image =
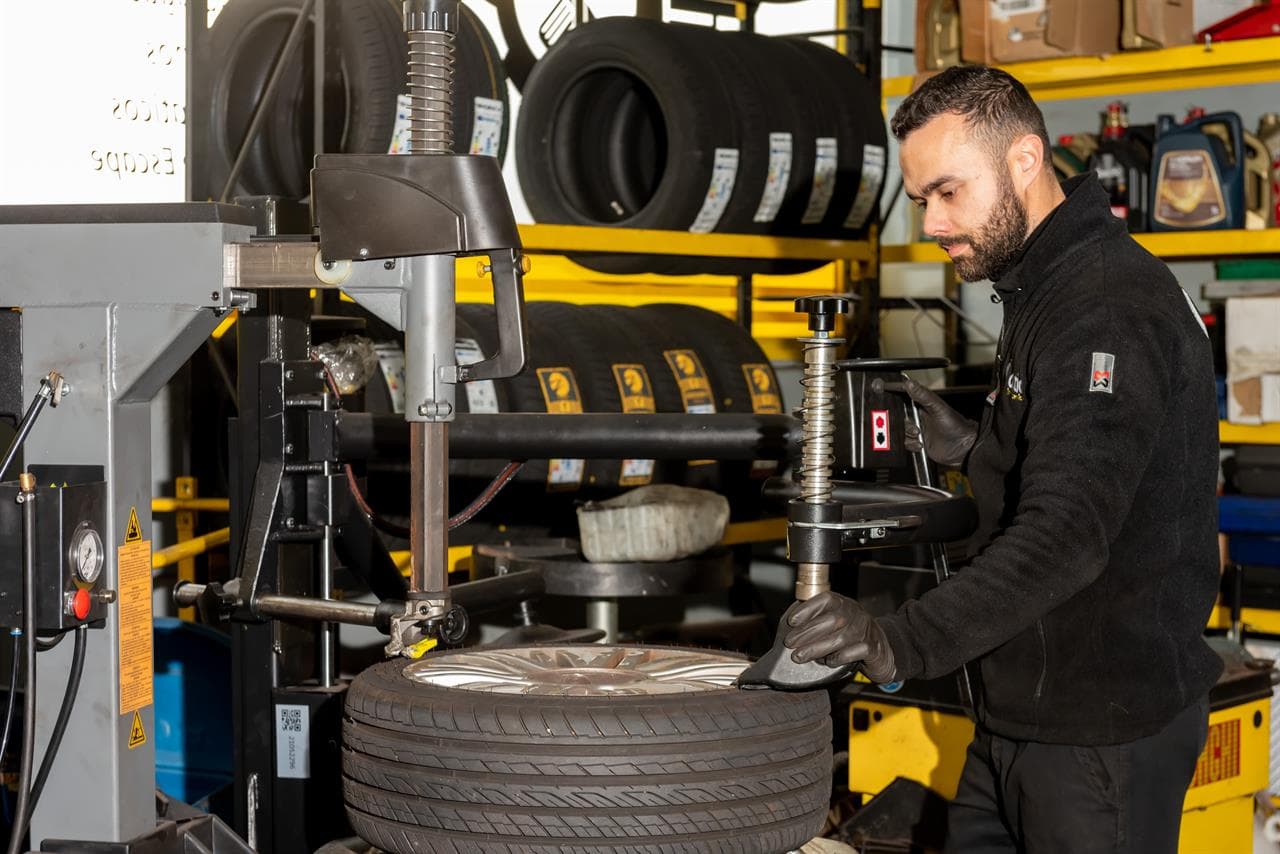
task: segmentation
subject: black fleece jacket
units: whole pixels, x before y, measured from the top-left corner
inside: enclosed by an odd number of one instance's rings
[[[1119,744],[1156,733],[1214,684],[1222,665],[1201,637],[1218,590],[1216,477],[1218,462],[1217,412],[1210,344],[1190,301],[1165,265],[1138,245],[1108,209],[1108,198],[1091,172],[1063,185],[1068,197],[1033,233],[1013,267],[996,284],[1005,311],[992,393],[966,466],[981,517],[968,565],[952,579],[879,621],[889,639],[900,678],[939,677],[972,660],[980,661],[979,723],[989,730],[1012,739],[1079,745]]]

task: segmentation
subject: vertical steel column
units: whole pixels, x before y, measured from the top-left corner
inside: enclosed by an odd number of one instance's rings
[[[411,556],[410,595],[427,607],[427,613],[438,617],[447,609],[448,423],[454,416],[456,385],[444,382],[442,369],[455,365],[455,259],[451,256],[416,256],[405,260],[410,278],[405,304],[406,360],[405,371],[406,417],[411,423]],[[404,20],[409,48],[410,155],[426,156],[453,153],[452,96],[455,36],[459,11],[457,0],[408,0],[404,4]]]

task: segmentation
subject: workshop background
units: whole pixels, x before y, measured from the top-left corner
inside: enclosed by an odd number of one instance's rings
[[[455,151],[496,155],[531,264],[523,283],[532,321],[542,325],[526,382],[477,383],[462,399],[470,411],[578,412],[607,387],[621,410],[698,410],[698,383],[657,382],[665,352],[700,352],[700,377],[722,412],[778,416],[801,407],[805,321],[794,300],[812,294],[851,296],[848,356],[950,360],[912,364],[916,379],[955,388],[962,403],[987,381],[1002,317],[987,282],[960,283],[901,190],[896,143],[882,125],[926,75],[959,61],[998,63],[1025,81],[1044,112],[1060,175],[1097,170],[1141,243],[1168,263],[1203,317],[1216,351],[1222,442],[1223,597],[1206,629],[1238,678],[1216,695],[1209,744],[1185,806],[1183,852],[1280,852],[1280,733],[1269,662],[1280,653],[1280,206],[1280,4],[1267,0],[808,0],[750,3],[709,0],[465,0],[470,37],[460,41]],[[8,0],[0,5],[0,205],[240,200],[288,234],[309,233],[307,168],[316,149],[403,152],[410,132],[403,90],[403,33],[388,31],[383,0],[328,0],[326,126],[314,128],[312,29],[308,27],[253,144],[238,150],[303,0],[228,0],[193,9],[179,0]],[[477,616],[471,638],[493,644],[526,622],[601,633],[605,640],[732,648],[758,656],[793,594],[796,567],[785,559],[784,487],[762,499],[767,477],[788,473],[786,458],[727,462],[564,459],[531,461],[450,545],[451,581],[498,575],[524,561],[609,562],[576,552],[580,504],[652,481],[710,488],[729,497],[710,562],[679,570],[666,596],[619,583],[591,596],[563,588],[526,612]],[[175,605],[175,585],[234,577],[228,498],[237,487],[227,421],[236,414],[238,315],[233,310],[152,402],[151,451],[155,714],[138,719],[163,792],[219,816],[245,837],[240,713],[230,708],[234,667],[225,624],[201,625],[195,604]],[[833,692],[834,789],[820,835],[803,852],[935,851],[937,810],[952,793],[971,728],[953,679],[923,690]],[[581,152],[625,149],[638,186],[656,184],[641,122],[622,131],[638,143],[603,142],[596,117],[637,92],[601,84],[568,127],[538,129],[539,114],[522,115],[530,86],[569,87],[577,64],[625,54],[653,88],[639,100],[705,142],[711,125],[754,112],[794,118],[797,131],[740,160],[738,151],[684,178],[677,198],[626,200],[642,211],[602,208],[590,187],[609,166],[580,157],[579,207],[560,205],[545,176],[572,168]],[[803,35],[862,64],[855,79],[844,66],[816,86],[823,60],[779,54],[758,66],[726,49],[712,60],[726,70],[713,95],[683,99],[653,35],[624,44],[611,55],[563,38],[613,18],[654,20],[772,36]],[[404,336],[353,303],[323,289],[312,297],[309,341],[351,407],[386,416],[403,411]],[[723,170],[787,184],[770,156],[821,173],[833,150],[800,151],[802,135],[856,141],[852,185],[835,184],[840,216],[812,209],[809,181],[762,217],[766,204],[714,203]],[[267,756],[277,778],[321,778],[328,795],[278,795],[255,850],[364,851],[355,840],[325,849],[289,824],[342,806],[340,775],[318,752],[305,772]],[[916,543],[846,559],[843,585],[884,609],[933,583],[940,550]],[[1182,146],[1206,150],[1224,214],[1206,221],[1160,217],[1160,157]],[[492,272],[458,261],[459,362],[493,356]],[[406,573],[408,509],[390,498],[409,484],[404,465],[372,462],[360,474],[384,548]],[[386,635],[372,626],[342,626],[335,683],[380,660]],[[99,817],[55,814],[48,806],[31,816],[32,840],[86,834]],[[449,469],[459,495],[474,495],[497,471],[492,460],[463,459]],[[19,784],[16,745],[0,752],[6,822]],[[810,85],[834,99],[848,92],[849,127],[819,115]],[[627,397],[618,368],[643,362],[656,387]],[[560,410],[551,408],[559,363],[578,371]],[[900,472],[853,478],[923,485],[926,478],[906,460]],[[966,486],[956,471],[928,474],[958,496]],[[510,540],[537,535],[541,552],[503,551]],[[55,765],[50,796],[82,772]],[[376,604],[377,596],[352,582],[347,601]],[[855,439],[845,469],[858,472],[862,453]],[[673,51],[722,50],[692,39]],[[842,399],[858,417],[852,384]],[[579,573],[565,587],[597,582]]]

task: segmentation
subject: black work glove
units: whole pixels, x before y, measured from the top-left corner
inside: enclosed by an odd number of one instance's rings
[[[828,666],[837,667],[860,661],[864,672],[874,683],[883,684],[892,681],[896,672],[891,648],[885,635],[876,622],[857,601],[828,591],[809,599],[793,611],[787,621],[790,627],[783,641],[784,646],[793,650],[792,658],[797,664],[819,659]]]
[[[945,465],[961,465],[975,442],[979,424],[962,416],[943,401],[937,394],[907,377],[901,382],[886,382],[883,386],[885,390],[907,394],[917,405],[922,413],[923,446],[930,459]],[[905,435],[904,445],[908,451],[917,452],[923,447],[920,432],[916,425],[908,421],[904,431]]]

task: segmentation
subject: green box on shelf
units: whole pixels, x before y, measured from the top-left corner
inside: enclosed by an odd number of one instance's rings
[[[1235,259],[1216,262],[1216,274],[1218,280],[1257,280],[1280,279],[1280,259]]]

